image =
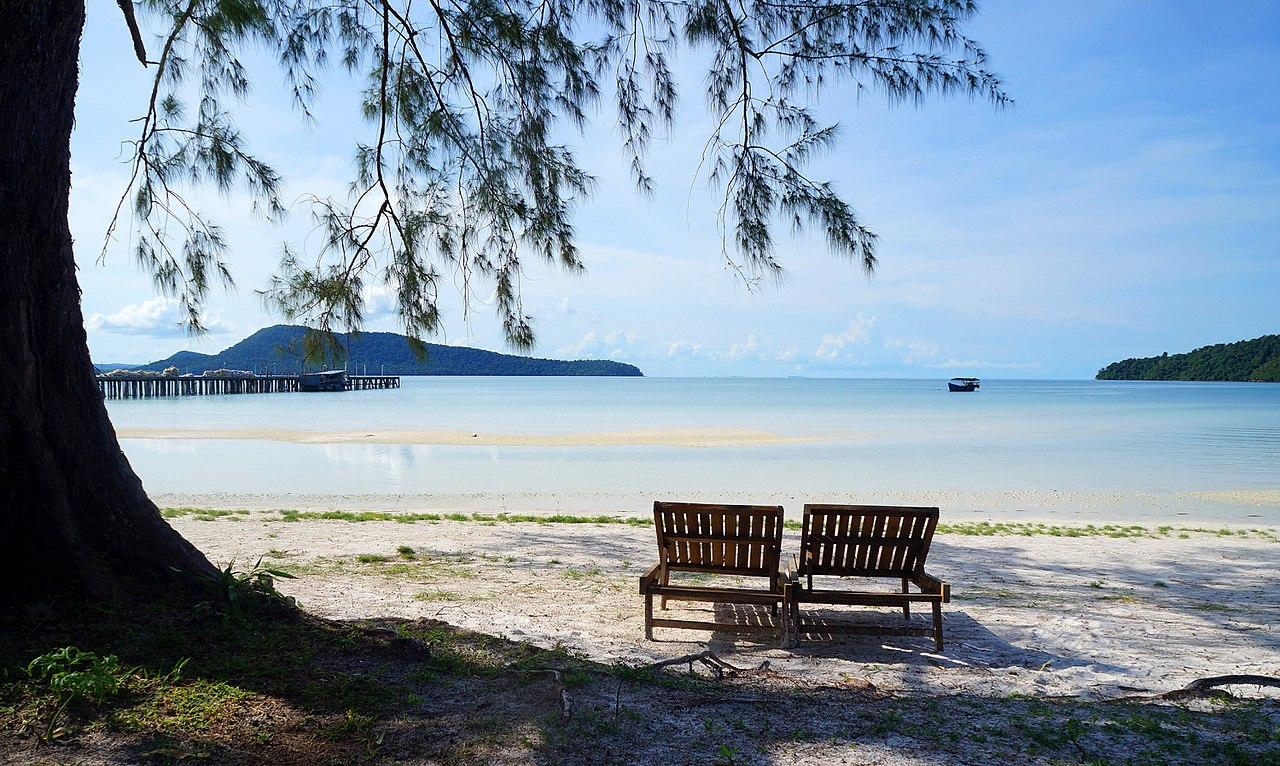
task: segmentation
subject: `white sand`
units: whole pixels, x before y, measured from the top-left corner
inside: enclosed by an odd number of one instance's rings
[[[945,610],[946,651],[935,656],[929,638],[854,638],[804,643],[793,652],[731,634],[657,630],[658,642],[644,640],[637,576],[655,560],[652,528],[619,525],[441,522],[416,523],[323,521],[283,522],[256,512],[238,522],[177,519],[174,526],[215,560],[250,563],[273,549],[283,552],[271,561],[316,570],[280,584],[309,610],[328,617],[436,617],[467,628],[550,646],[560,643],[600,661],[648,662],[710,647],[734,662],[769,660],[777,671],[838,684],[850,677],[870,680],[878,689],[901,692],[1109,696],[1142,690],[1167,691],[1198,677],[1231,673],[1280,674],[1280,543],[1194,534],[1190,539],[1144,539],[939,536],[927,569],[952,583],[955,600]],[[400,545],[409,545],[428,561],[394,577],[378,573],[387,564],[356,564],[355,555],[371,553],[394,557]],[[902,624],[900,613],[885,609],[875,614],[888,625]],[[726,606],[716,606],[722,620],[732,616]]]

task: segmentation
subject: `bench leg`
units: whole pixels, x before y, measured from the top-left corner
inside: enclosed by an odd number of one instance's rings
[[[782,648],[791,648],[796,645],[797,639],[793,617],[794,612],[793,608],[794,586],[786,583],[783,587],[783,600],[781,612],[782,632]]]
[[[661,584],[665,586],[669,585],[669,571],[663,570],[661,574]],[[667,605],[668,601],[667,596],[662,596],[660,603],[660,607],[663,611],[668,609]]]
[[[787,648],[791,645],[790,641],[789,610],[781,609],[780,632],[780,647]],[[775,613],[777,613],[775,604]]]
[[[645,598],[645,635],[647,640],[653,640],[653,597],[651,593],[646,593]]]
[[[904,602],[902,608],[904,620],[910,620],[910,602]],[[902,592],[905,594],[909,593],[909,583],[908,579],[904,577],[902,580]]]
[[[935,650],[940,653],[944,648],[942,624],[942,606],[940,601],[933,601],[933,624],[934,630]]]

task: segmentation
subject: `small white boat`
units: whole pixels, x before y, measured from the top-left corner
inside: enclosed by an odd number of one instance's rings
[[[952,392],[972,392],[980,389],[980,380],[976,378],[965,378],[959,377],[948,380],[948,389]]]

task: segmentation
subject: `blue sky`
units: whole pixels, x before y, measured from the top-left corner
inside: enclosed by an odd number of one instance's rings
[[[1110,360],[1280,332],[1280,4],[1272,2],[1033,2],[988,0],[969,31],[986,46],[1018,104],[1005,111],[965,99],[932,100],[923,108],[885,106],[876,96],[830,91],[820,105],[822,117],[842,124],[843,140],[819,165],[880,237],[880,267],[870,280],[854,265],[829,256],[819,239],[781,239],[778,252],[789,273],[781,285],[748,290],[724,267],[714,216],[715,192],[692,177],[709,119],[702,109],[696,55],[682,54],[683,110],[669,138],[655,144],[650,165],[660,187],[652,200],[633,192],[606,108],[577,148],[600,185],[576,217],[587,274],[573,277],[536,264],[524,283],[525,306],[537,317],[538,356],[619,359],[661,376],[834,376],[1083,378]],[[211,336],[186,338],[171,302],[157,296],[130,256],[128,225],[97,262],[110,212],[127,178],[120,143],[133,135],[148,85],[114,3],[90,2],[73,152],[72,220],[91,350],[98,361],[143,362],[183,349],[218,350],[278,318],[266,313],[256,295],[278,262],[281,241],[306,242],[306,213],[300,209],[281,227],[262,225],[237,198],[204,197],[202,203],[230,233],[237,289],[210,300]],[[286,202],[308,192],[337,193],[349,179],[353,142],[369,130],[353,108],[351,83],[336,74],[314,127],[305,126],[280,95],[278,73],[265,67],[255,74],[259,86],[238,114],[255,150],[286,176]],[[491,310],[481,303],[464,322],[459,295],[447,296],[447,334],[436,341],[505,350]],[[371,314],[368,329],[396,329],[395,317],[383,306]]]

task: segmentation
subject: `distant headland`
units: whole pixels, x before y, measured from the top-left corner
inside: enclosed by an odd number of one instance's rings
[[[634,365],[608,360],[558,360],[519,356],[466,347],[427,343],[425,357],[416,356],[405,335],[386,332],[363,332],[350,336],[341,333],[337,336],[345,352],[341,360],[330,360],[321,366],[344,366],[371,374],[461,376],[643,376],[642,372]],[[160,371],[175,366],[180,373],[200,374],[208,370],[247,370],[262,373],[299,373],[304,367],[302,340],[308,328],[292,325],[275,325],[260,330],[216,355],[183,350],[167,358],[142,365],[98,365],[99,371],[124,367],[141,371]],[[317,364],[306,364],[307,369],[317,369]]]
[[[1099,380],[1237,381],[1262,382],[1280,382],[1280,335],[1267,335],[1250,340],[1207,346],[1185,353],[1144,358],[1132,358],[1110,364],[1100,370],[1095,377]]]

